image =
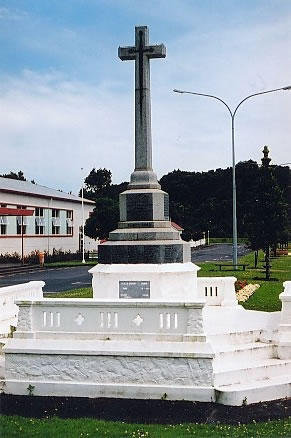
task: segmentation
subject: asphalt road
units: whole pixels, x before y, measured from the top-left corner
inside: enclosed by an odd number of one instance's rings
[[[58,292],[85,287],[91,286],[92,282],[92,275],[87,271],[92,267],[84,266],[80,266],[78,267],[51,269],[38,270],[34,272],[18,274],[12,274],[0,277],[0,287],[1,287],[24,283],[31,281],[37,281],[41,280],[45,282],[44,292]],[[232,244],[219,244],[217,245],[213,245],[192,251],[192,262],[199,264],[201,262],[220,261],[224,260],[227,261],[232,259]],[[250,251],[242,245],[238,245],[238,255],[241,256]]]
[[[92,283],[92,274],[88,273],[88,270],[92,267],[84,266],[78,267],[51,269],[38,270],[34,272],[17,274],[12,274],[0,277],[0,287],[14,285],[24,283],[31,281],[38,281],[42,280],[46,283],[43,290],[46,292],[59,292],[84,287],[90,287]]]
[[[215,244],[208,247],[207,246],[200,249],[196,249],[192,250],[192,262],[199,264],[199,262],[224,261],[222,260],[228,261],[232,261],[232,244]],[[238,247],[238,257],[243,256],[251,251],[243,245],[241,243]]]

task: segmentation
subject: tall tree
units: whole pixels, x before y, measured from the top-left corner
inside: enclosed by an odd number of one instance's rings
[[[91,215],[87,220],[85,226],[84,231],[86,235],[92,238],[107,238],[110,231],[118,227],[119,213],[119,194],[125,190],[128,183],[124,182],[118,185],[112,184],[112,175],[110,170],[104,169],[97,169],[93,168],[85,180],[85,184],[84,197],[95,201],[96,203],[95,207]]]
[[[245,218],[245,222],[247,233],[251,246],[253,250],[263,249],[265,253],[265,274],[267,281],[270,277],[270,248],[276,248],[278,244],[286,235],[288,227],[288,206],[284,199],[282,190],[281,190],[273,173],[272,168],[269,166],[270,158],[268,157],[269,151],[266,145],[263,150],[264,155],[257,179],[254,183],[254,189],[250,195],[249,204]]]
[[[112,182],[112,175],[111,171],[104,168],[103,169],[99,168],[97,171],[94,167],[85,179],[84,196],[85,198],[93,200],[98,199],[96,198],[102,194],[102,190],[110,186]]]

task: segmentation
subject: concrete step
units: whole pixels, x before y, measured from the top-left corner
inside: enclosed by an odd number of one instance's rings
[[[252,382],[265,380],[276,377],[276,376],[287,375],[291,376],[291,360],[284,360],[276,359],[272,358],[259,361],[251,366],[244,368],[239,364],[235,367],[231,369],[225,369],[216,373],[214,369],[214,382],[215,386],[227,386],[246,382],[250,383]]]
[[[246,368],[252,364],[266,359],[270,359],[275,357],[275,345],[265,343],[257,342],[252,343],[245,344],[239,345],[212,345],[215,351],[215,358],[213,362],[213,366],[216,372],[223,371],[226,367],[229,368],[235,367],[238,363],[242,368],[245,367]]]
[[[219,345],[237,345],[253,343],[260,341],[262,334],[262,330],[249,330],[245,331],[241,331],[230,333],[224,333],[207,335],[207,340],[213,344],[214,346]]]
[[[246,384],[239,384],[215,386],[216,402],[221,404],[235,406],[239,406],[266,401],[282,399],[291,397],[291,379],[290,374],[286,374],[279,377],[273,377],[269,379],[254,382]]]

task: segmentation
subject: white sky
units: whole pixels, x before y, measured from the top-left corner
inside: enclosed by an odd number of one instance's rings
[[[81,184],[81,166],[86,176],[92,168],[106,167],[112,171],[115,184],[128,179],[134,165],[134,62],[120,62],[117,56],[118,46],[134,45],[134,25],[149,25],[151,44],[165,43],[168,57],[151,61],[152,102],[153,166],[159,177],[175,169],[202,171],[231,165],[230,118],[225,107],[213,99],[172,93],[175,88],[217,95],[223,99],[233,108],[247,95],[266,90],[291,85],[291,2],[287,0],[151,0],[144,2],[132,0],[0,0],[0,41],[2,49],[0,65],[0,134],[1,156],[0,173],[22,170],[26,177],[49,187],[77,193]],[[236,160],[260,160],[265,143],[269,146],[274,164],[291,162],[291,91],[280,91],[251,99],[242,105],[238,111],[236,121]]]

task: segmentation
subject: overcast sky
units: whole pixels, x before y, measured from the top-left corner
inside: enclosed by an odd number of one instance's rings
[[[127,180],[134,167],[134,61],[121,62],[117,55],[118,46],[134,45],[134,25],[148,25],[150,29],[150,44],[165,43],[168,57],[151,61],[152,101],[153,166],[159,178],[174,169],[203,171],[231,165],[231,142],[230,117],[225,107],[219,102],[209,98],[176,94],[171,91],[175,88],[217,95],[223,99],[233,108],[245,97],[253,93],[291,85],[291,0],[28,0],[0,0],[0,144],[1,150],[0,173],[22,170],[27,178],[49,187],[77,193],[81,184],[81,166],[86,176],[93,167],[111,169],[115,184]],[[261,158],[264,144],[269,146],[274,164],[291,162],[291,91],[281,91],[250,99],[241,106],[236,116],[236,161]]]

